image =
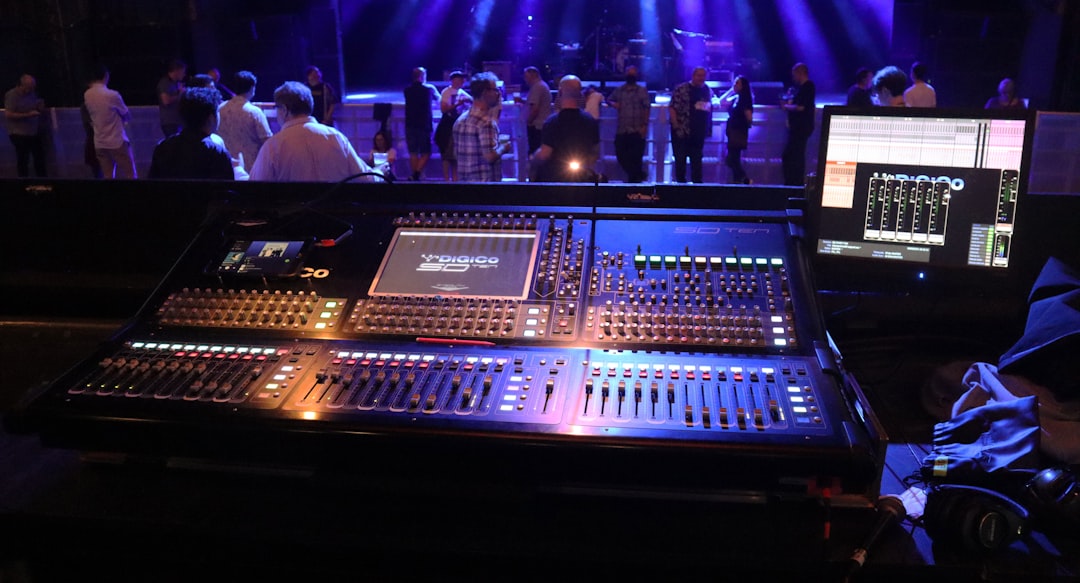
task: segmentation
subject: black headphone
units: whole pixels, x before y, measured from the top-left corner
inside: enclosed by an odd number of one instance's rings
[[[1067,468],[1054,467],[1037,472],[1024,486],[1017,496],[1022,496],[1023,504],[1000,492],[970,485],[952,484],[935,484],[928,489],[923,521],[927,533],[937,542],[974,552],[985,552],[1003,548],[1027,534],[1030,528],[1033,516],[1048,525],[1067,523],[1072,526],[1080,525],[1080,485],[1075,474]]]
[[[1025,495],[1031,501],[1030,505],[1041,518],[1045,517],[1048,521],[1055,522],[1072,527],[1080,525],[1080,485],[1075,474],[1070,469],[1057,467],[1045,469],[1037,474],[1025,485]]]
[[[923,521],[927,534],[937,543],[974,552],[987,552],[1004,548],[1027,533],[1030,515],[1027,509],[1012,499],[998,492],[974,486],[954,484],[940,484],[929,487],[923,517]]]

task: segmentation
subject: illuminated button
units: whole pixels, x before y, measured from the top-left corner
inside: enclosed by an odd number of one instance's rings
[[[321,312],[319,317],[325,319],[331,318],[333,316],[332,312],[327,311],[325,312]]]
[[[775,334],[783,334],[786,330],[782,327],[773,327],[771,331]]]
[[[536,331],[534,330],[526,330],[522,333],[524,337],[535,337],[536,335]]]
[[[771,322],[775,323],[779,323],[783,322],[783,318],[780,316],[775,315],[771,317]]]
[[[634,262],[636,267],[644,267],[647,261],[646,255],[634,255]]]
[[[677,257],[673,255],[665,255],[664,258],[664,264],[668,267],[674,267],[677,261]]]
[[[528,318],[525,323],[529,326],[536,326],[538,323],[538,319],[532,318]]]
[[[315,329],[324,329],[327,327],[326,323],[321,322],[314,325]]]
[[[792,409],[794,413],[802,413],[804,414],[808,412],[808,409],[804,406],[794,406]]]
[[[695,265],[700,266],[705,266],[708,260],[709,259],[704,256],[696,256],[695,255],[694,260]]]
[[[326,308],[331,309],[338,307],[338,302],[334,301],[327,301],[326,304]]]
[[[527,309],[527,314],[530,315],[536,315],[540,314],[540,309],[535,307],[534,307]]]
[[[755,262],[757,266],[767,266],[769,261],[765,258],[756,258]]]
[[[777,346],[786,346],[787,344],[787,340],[785,339],[775,339],[774,341],[774,345]]]
[[[730,265],[728,266],[733,266],[737,265],[738,261],[734,256],[729,256],[725,258],[725,264]]]
[[[287,378],[287,376],[283,374],[277,374],[279,375],[274,375],[273,379],[276,380],[280,381],[288,379]]]
[[[774,266],[782,266],[783,264],[783,259],[781,258],[772,258],[770,263]]]

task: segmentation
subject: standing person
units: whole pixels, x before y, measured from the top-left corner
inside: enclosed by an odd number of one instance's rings
[[[236,74],[233,84],[237,91],[236,95],[223,104],[219,110],[220,118],[218,133],[224,141],[226,147],[232,156],[242,161],[245,171],[250,172],[260,149],[272,134],[266,115],[261,109],[251,103],[256,89],[257,77],[249,71],[241,71]]]
[[[601,107],[604,101],[604,97],[602,93],[594,87],[590,86],[585,88],[583,92],[584,98],[584,103],[583,110],[597,120],[600,120],[601,111]]]
[[[691,80],[678,85],[674,90],[669,111],[671,130],[672,149],[675,159],[675,174],[676,182],[686,182],[686,165],[689,158],[691,170],[691,178],[694,183],[703,183],[703,171],[702,162],[705,138],[711,133],[711,90],[706,84],[706,68],[697,66],[692,72]]]
[[[221,80],[221,71],[217,68],[211,68],[205,73],[214,83],[219,92],[222,96],[222,98],[226,100],[230,99],[236,95],[235,91],[223,84]]]
[[[916,62],[911,66],[910,73],[912,85],[903,92],[904,101],[907,107],[924,107],[931,108],[936,107],[936,91],[931,85],[927,83],[928,77],[927,67],[920,62]]]
[[[574,76],[567,76],[560,82],[559,95],[560,107],[559,112],[549,117],[544,126],[541,147],[535,158],[543,163],[538,172],[539,180],[545,182],[591,182],[598,179],[595,168],[599,153],[599,123],[593,116],[579,108],[581,87],[580,80]]]
[[[725,130],[727,141],[727,154],[724,162],[732,171],[732,179],[735,184],[752,184],[741,163],[741,154],[748,146],[749,130],[752,124],[753,98],[749,80],[740,75],[736,77],[732,87],[720,98],[722,103],[726,104],[728,111],[728,119]]]
[[[894,66],[887,66],[875,73],[872,82],[873,89],[878,95],[878,102],[880,106],[891,107],[905,107],[904,91],[908,84],[908,77],[903,71]]]
[[[394,181],[393,168],[396,162],[396,149],[391,145],[387,133],[383,130],[379,130],[374,135],[372,141],[372,149],[367,162],[375,169],[381,172],[388,181]]]
[[[543,125],[552,112],[552,97],[550,88],[542,78],[539,69],[531,66],[524,69],[524,80],[529,90],[525,101],[526,107],[525,120],[527,128],[527,138],[529,155],[533,155],[541,147],[541,138]]]
[[[816,102],[816,87],[809,78],[808,67],[803,63],[797,63],[792,69],[793,84],[783,102],[782,107],[787,113],[788,139],[782,157],[784,184],[790,186],[805,186],[806,144],[814,130]]]
[[[1026,109],[1027,107],[1023,99],[1018,98],[1015,83],[1011,78],[1005,78],[998,84],[998,95],[989,99],[985,105],[985,109]]]
[[[158,143],[154,150],[149,175],[150,179],[201,179],[232,180],[234,175],[230,154],[223,144],[211,137],[218,126],[218,108],[221,103],[221,96],[216,88],[205,87],[190,87],[181,95],[179,107],[182,123],[180,131]]]
[[[177,59],[169,63],[166,75],[157,83],[157,92],[159,103],[159,116],[161,128],[165,138],[174,134],[179,130],[181,123],[179,112],[179,97],[185,89],[186,65],[183,61]]]
[[[427,73],[425,68],[417,67],[412,70],[412,83],[404,89],[405,107],[405,122],[406,142],[410,158],[411,180],[420,180],[431,155],[431,147],[433,116],[432,105],[440,99],[437,89],[427,82]]]
[[[93,127],[95,152],[105,178],[119,178],[136,179],[136,170],[129,139],[126,133],[125,124],[131,117],[130,112],[119,93],[106,87],[110,77],[108,68],[100,65],[96,70],[90,86],[84,94],[84,102]]]
[[[306,81],[313,100],[312,117],[321,124],[333,127],[336,107],[340,104],[340,96],[332,85],[324,80],[320,69],[313,65],[307,67],[305,71]]]
[[[490,112],[502,100],[497,85],[497,77],[491,72],[476,73],[471,79],[469,91],[473,99],[472,106],[466,115],[461,115],[454,125],[453,130],[454,151],[456,153],[460,180],[468,182],[498,182],[501,178],[497,170],[500,157],[509,151],[511,147],[509,143],[498,143],[499,130],[497,122],[491,119]]]
[[[97,179],[103,178],[103,173],[102,168],[97,156],[94,144],[94,131],[89,112],[84,101],[80,105],[80,115],[85,136],[84,147],[83,151],[84,155],[84,162],[90,168],[92,176]]]
[[[372,172],[372,168],[360,158],[347,138],[339,131],[316,121],[312,115],[314,101],[309,87],[301,82],[289,81],[278,87],[274,93],[274,102],[281,128],[263,144],[250,173],[251,180],[274,181],[335,182],[356,174]],[[374,181],[373,176],[362,176],[361,181]]]
[[[646,176],[642,163],[645,151],[650,111],[650,100],[647,89],[638,83],[638,68],[630,64],[626,69],[625,83],[613,91],[608,101],[617,111],[617,125],[614,143],[617,161],[626,174],[628,182],[635,183],[643,182]]]
[[[17,86],[6,92],[4,100],[5,117],[7,132],[16,152],[18,177],[29,177],[30,158],[33,158],[35,177],[46,177],[46,166],[44,140],[41,131],[41,115],[45,110],[44,101],[36,95],[36,79],[28,74],[22,74]]]
[[[871,87],[873,72],[866,68],[859,68],[855,75],[855,83],[848,89],[846,105],[852,107],[873,107]]]
[[[440,100],[441,117],[435,131],[435,141],[440,151],[444,180],[450,181],[457,180],[457,170],[456,157],[453,150],[453,125],[463,112],[467,112],[471,105],[472,97],[463,88],[465,77],[464,73],[460,71],[453,71],[450,75],[450,85],[441,93]]]

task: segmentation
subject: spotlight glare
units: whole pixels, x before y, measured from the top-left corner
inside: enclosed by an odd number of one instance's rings
[[[580,162],[579,162],[575,160],[569,163],[569,168],[574,171],[576,171],[580,170],[581,166]]]

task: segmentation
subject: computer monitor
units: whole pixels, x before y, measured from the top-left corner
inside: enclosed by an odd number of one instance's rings
[[[1025,244],[1017,238],[1017,225],[1024,220],[1024,205],[1034,127],[1034,113],[1009,110],[956,110],[882,107],[869,109],[826,107],[823,114],[816,185],[809,190],[807,232],[818,288],[848,291],[914,293],[959,290],[995,293],[1008,289],[1017,247]]]

